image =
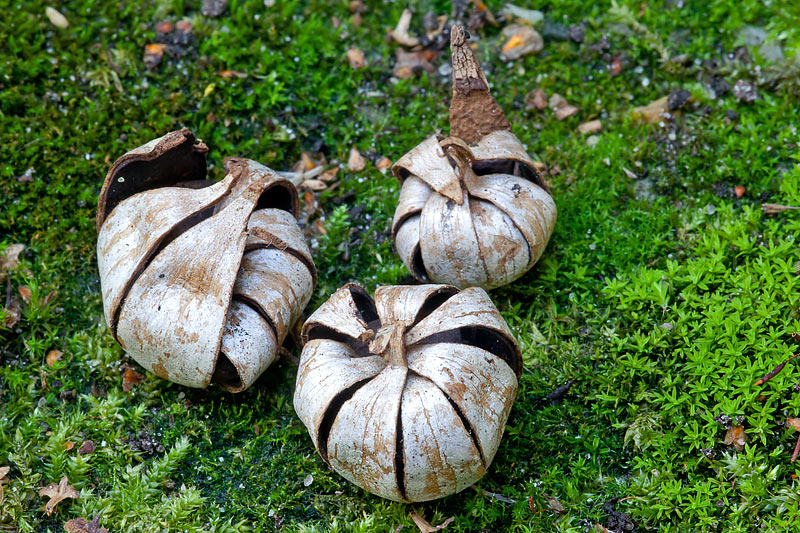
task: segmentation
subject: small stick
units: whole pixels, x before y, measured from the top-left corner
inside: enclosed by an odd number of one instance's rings
[[[780,373],[788,362],[800,356],[800,352],[790,357],[783,362],[778,365],[771,371],[756,382],[754,386],[759,386],[765,384],[773,378],[779,373]],[[797,334],[793,334],[793,336]]]
[[[791,460],[791,462],[795,462],[798,457],[800,453],[800,434],[798,434],[798,438]]]

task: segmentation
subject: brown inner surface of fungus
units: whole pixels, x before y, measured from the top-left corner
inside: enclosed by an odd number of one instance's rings
[[[463,327],[436,333],[421,340],[415,344],[431,344],[443,342],[464,344],[480,348],[494,355],[506,363],[519,378],[522,368],[522,361],[519,352],[502,333],[489,328],[473,327]],[[376,377],[372,376],[357,382],[336,394],[327,407],[319,427],[317,438],[317,448],[324,461],[330,465],[328,455],[330,433],[339,412],[345,403],[351,399],[359,389]],[[369,343],[316,323],[310,323],[304,333],[304,342],[316,339],[332,340],[346,344],[354,351],[357,357],[377,355],[388,358],[387,350],[382,353],[371,353]],[[382,323],[373,300],[360,285],[350,284],[349,288],[360,317],[368,326],[373,338],[380,328],[388,325]],[[405,457],[401,416],[402,400],[398,404],[395,454],[394,458],[395,480],[401,497],[407,500],[405,484]],[[456,288],[447,286],[429,296],[420,308],[411,324],[403,327],[403,331],[408,331],[459,292]],[[489,466],[473,426],[449,394],[427,378],[408,368],[409,373],[427,381],[441,391],[461,421],[478,453],[484,468]]]

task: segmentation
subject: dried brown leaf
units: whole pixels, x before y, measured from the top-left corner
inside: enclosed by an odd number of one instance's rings
[[[744,430],[744,426],[740,425],[738,426],[734,426],[727,430],[724,440],[725,445],[733,446],[736,451],[741,451],[746,443],[746,435]]]
[[[346,52],[347,59],[349,64],[352,69],[357,70],[366,67],[365,58],[363,53],[360,49],[356,48],[351,48]]]
[[[80,496],[79,492],[69,484],[67,476],[63,476],[59,483],[53,483],[40,489],[39,494],[40,496],[50,498],[45,507],[45,511],[48,516],[52,515],[55,510],[55,507],[62,501],[69,498],[76,499]]]
[[[109,533],[107,529],[100,526],[99,521],[100,515],[97,515],[91,522],[87,522],[87,520],[83,518],[72,519],[65,523],[64,526],[67,532],[72,533]]]
[[[792,428],[796,431],[800,432],[800,418],[787,418],[786,421],[787,426],[788,426]]]
[[[767,215],[778,214],[784,212],[788,210],[795,210],[800,209],[800,207],[783,205],[779,204],[766,203],[762,205],[762,213]]]
[[[542,50],[544,42],[541,36],[533,27],[526,25],[518,25],[514,24],[504,28],[503,33],[508,39],[501,49],[501,54],[508,59],[516,59],[525,55],[538,53]]]
[[[33,173],[34,175],[34,168],[27,168],[24,173],[16,178],[19,183],[32,183],[34,180]]]
[[[141,384],[145,380],[144,376],[137,371],[132,368],[128,368],[123,372],[122,381],[122,388],[124,392],[130,392],[134,386]]]
[[[62,356],[62,352],[59,350],[50,350],[46,355],[46,362],[48,367],[52,367]]]
[[[6,477],[10,471],[10,466],[4,466],[0,467],[0,485],[7,483],[10,480]]]
[[[449,518],[437,526],[433,526],[424,519],[420,514],[415,511],[411,511],[410,516],[412,520],[419,529],[421,533],[434,533],[440,531],[449,525],[454,520],[454,516]]]
[[[386,169],[390,168],[392,163],[390,159],[386,157],[382,157],[376,164],[376,168],[380,170]]]
[[[547,96],[545,92],[541,89],[536,89],[526,95],[525,99],[526,103],[526,109],[529,110],[535,109],[540,110],[546,109],[547,105]]]
[[[364,170],[366,164],[364,159],[357,148],[354,145],[351,149],[348,160],[348,169],[353,172],[359,172]]]
[[[85,455],[93,453],[95,450],[95,446],[92,440],[85,440],[82,444],[78,451],[78,455]]]
[[[26,286],[19,286],[18,290],[22,298],[25,303],[29,303],[32,297],[32,292],[30,288]]]
[[[333,167],[333,168],[323,173],[319,178],[322,182],[330,182],[334,180],[339,171],[339,167]]]
[[[566,512],[564,507],[559,500],[555,497],[551,496],[545,493],[544,496],[547,501],[550,508],[557,513],[561,514]]]

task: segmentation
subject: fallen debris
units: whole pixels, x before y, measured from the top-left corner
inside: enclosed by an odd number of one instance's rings
[[[51,23],[55,26],[61,29],[65,29],[69,27],[69,22],[65,16],[59,11],[52,7],[49,6],[45,8],[45,13]]]
[[[364,159],[357,148],[353,146],[350,152],[347,165],[349,170],[353,172],[359,172],[365,170],[366,163]]]
[[[543,48],[544,42],[540,34],[531,26],[514,24],[504,28],[502,32],[508,39],[501,49],[501,54],[507,59],[512,60],[517,59],[525,55],[539,53]]]
[[[402,13],[395,28],[391,33],[391,37],[400,44],[407,47],[412,48],[420,44],[418,37],[412,37],[409,33],[410,24],[413,14],[409,9],[405,9]]]
[[[52,515],[55,510],[55,507],[62,501],[66,499],[76,499],[80,497],[79,492],[69,484],[67,476],[61,478],[60,483],[53,483],[39,490],[39,496],[50,498],[45,507],[45,512],[48,516]]]
[[[767,215],[778,214],[784,212],[788,210],[795,210],[800,209],[800,207],[769,203],[766,203],[761,206],[763,214]]]
[[[597,119],[583,123],[578,126],[578,132],[584,135],[589,134],[596,133],[602,130],[602,124],[601,120]]]
[[[424,519],[420,514],[415,511],[411,511],[410,516],[412,520],[419,529],[421,533],[434,533],[440,531],[446,527],[452,522],[454,521],[455,517],[451,517],[446,520],[437,526],[433,526]]]
[[[733,88],[734,97],[739,101],[745,103],[753,103],[758,97],[758,93],[755,84],[745,80],[739,79],[736,82]]]
[[[635,107],[632,112],[633,118],[648,124],[655,124],[665,119],[664,114],[669,112],[668,101],[668,96],[665,96],[647,104],[647,106]]]
[[[356,48],[351,48],[346,52],[347,59],[349,64],[352,69],[357,70],[366,67],[365,57],[362,51]]]
[[[428,58],[435,57],[436,53],[432,53],[424,51],[416,52],[407,52],[398,48],[396,51],[397,60],[393,71],[393,75],[404,80],[410,78],[414,75],[426,71],[430,73],[435,73],[435,68],[430,62]]]
[[[536,89],[526,95],[525,99],[526,105],[526,110],[530,110],[534,109],[541,110],[545,109],[547,106],[547,96],[545,92],[541,89]]]
[[[548,104],[550,108],[554,110],[556,118],[559,120],[563,120],[576,113],[580,109],[570,104],[560,95],[558,93],[554,93],[550,98]]]

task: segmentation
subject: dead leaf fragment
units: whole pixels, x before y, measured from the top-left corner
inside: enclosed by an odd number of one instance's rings
[[[354,145],[350,152],[348,162],[348,169],[353,172],[358,172],[363,171],[366,165],[365,161],[358,150]]]
[[[501,49],[501,54],[506,58],[512,60],[517,59],[525,55],[538,53],[542,50],[544,42],[541,36],[532,26],[512,24],[503,29],[503,33],[508,39]]]
[[[8,246],[0,256],[0,271],[9,271],[14,270],[20,263],[19,257],[26,247],[22,244],[13,244]],[[2,274],[0,274],[0,279],[2,279]]]
[[[7,483],[10,480],[6,477],[10,471],[10,466],[2,466],[4,467],[0,467],[0,485]]]
[[[584,134],[584,135],[589,134],[596,133],[602,130],[602,123],[600,119],[582,123],[578,128],[579,133]]]
[[[85,455],[93,453],[95,450],[95,446],[92,440],[86,439],[82,444],[78,451],[78,455]]]
[[[365,57],[362,51],[357,48],[351,48],[346,52],[348,63],[352,69],[357,70],[366,67]]]
[[[733,446],[736,451],[741,451],[746,443],[746,435],[744,431],[744,426],[740,425],[738,426],[734,426],[727,430],[724,440],[725,445]]]
[[[30,167],[21,175],[16,178],[19,183],[30,183],[34,181],[33,175],[34,173],[34,168]]]
[[[159,43],[146,44],[143,59],[143,61],[146,67],[151,70],[155,69],[160,63],[166,49],[166,45]]]
[[[654,101],[645,106],[638,107],[634,108],[632,112],[633,118],[648,124],[652,124],[660,122],[664,118],[663,115],[668,112],[668,97],[666,96]]]
[[[547,105],[547,96],[545,92],[541,89],[536,89],[526,95],[525,99],[526,105],[526,109],[529,110],[535,109],[540,110],[546,109]]]
[[[65,16],[57,10],[49,6],[45,8],[45,13],[51,23],[55,26],[59,28],[64,29],[68,28],[69,22]]]
[[[87,520],[83,518],[72,519],[65,523],[64,526],[67,532],[72,533],[109,533],[107,529],[100,526],[99,521],[100,515],[98,514],[91,522],[87,522]]]
[[[419,45],[419,39],[408,34],[413,13],[409,9],[405,9],[402,13],[395,28],[391,33],[391,37],[400,44],[407,47],[414,47]]]
[[[435,72],[435,67],[431,64],[426,51],[416,52],[407,52],[398,48],[396,51],[396,62],[393,71],[393,75],[404,80],[410,78],[414,75],[426,71],[430,73]]]
[[[223,70],[219,72],[220,77],[225,78],[235,78],[244,79],[248,77],[247,73],[242,72],[234,70]]]
[[[746,192],[746,188],[744,186],[738,185],[734,187],[734,193],[737,198],[741,198],[745,193]]]
[[[5,317],[0,323],[0,327],[7,329],[13,329],[19,321],[21,314],[21,307],[18,299],[11,294],[7,299],[3,309],[5,312]],[[2,279],[2,274],[0,271],[0,279]]]
[[[386,157],[382,157],[376,164],[376,168],[380,170],[388,169],[391,165],[392,163],[390,159]]]
[[[622,167],[622,169],[626,176],[630,179],[636,180],[638,177],[635,173],[624,167]]]
[[[63,476],[59,483],[53,483],[39,490],[39,496],[51,498],[45,505],[45,511],[48,516],[52,515],[55,510],[55,507],[62,501],[69,498],[73,499],[77,499],[80,495],[76,489],[69,484],[67,476]]]
[[[46,355],[46,362],[48,367],[52,367],[61,357],[63,353],[59,350],[55,349],[49,351]]]
[[[300,188],[313,191],[321,191],[326,189],[327,185],[323,181],[316,179],[309,179],[304,181],[300,184]]]
[[[795,210],[800,209],[800,207],[783,205],[779,204],[766,203],[762,205],[762,213],[767,215],[778,214],[784,212],[788,210]]]
[[[559,500],[555,497],[551,496],[545,493],[544,496],[547,501],[550,508],[557,513],[561,514],[566,512],[564,507]]]
[[[791,427],[792,428],[796,431],[800,432],[800,418],[787,418],[786,421],[787,426]],[[1,471],[0,474],[2,473]]]
[[[339,171],[339,167],[334,167],[320,175],[319,179],[324,182],[330,182],[334,180]]]
[[[69,451],[73,449],[74,447],[74,443],[71,441],[66,441],[64,445],[65,451]]]
[[[25,303],[29,303],[32,297],[32,292],[30,288],[26,286],[19,286],[18,290],[21,296]]]
[[[144,376],[132,368],[128,368],[123,372],[122,381],[122,388],[124,392],[130,392],[134,386],[141,384],[144,380]]]
[[[548,103],[549,107],[555,111],[555,115],[558,120],[563,120],[574,114],[578,111],[578,108],[570,104],[558,93],[554,93],[550,98]]]
[[[421,533],[434,533],[440,531],[449,525],[454,520],[454,516],[449,518],[437,526],[433,526],[424,519],[420,514],[415,511],[411,511],[410,516],[412,520],[419,529]]]

